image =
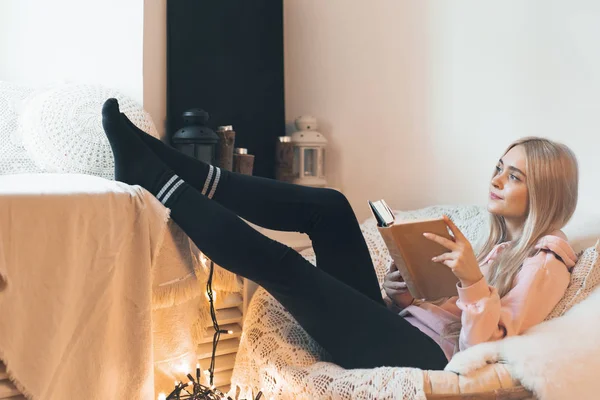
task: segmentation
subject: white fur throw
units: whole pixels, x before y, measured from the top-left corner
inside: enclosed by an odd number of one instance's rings
[[[512,337],[496,342],[491,342],[478,345],[456,354],[445,369],[464,375],[472,373],[487,363],[505,363],[512,376],[519,380],[541,400],[588,399],[598,399],[600,395],[600,380],[598,376],[600,365],[600,289],[596,289],[587,299],[570,309],[564,316],[539,324],[521,335]]]

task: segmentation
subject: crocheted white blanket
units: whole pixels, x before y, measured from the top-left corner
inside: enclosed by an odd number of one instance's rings
[[[232,390],[239,390],[239,399],[252,399],[261,389],[266,395],[281,399],[345,399],[349,400],[424,399],[422,370],[410,368],[383,368],[346,370],[328,361],[330,356],[307,334],[282,305],[260,287],[250,303],[244,323],[244,328],[232,378]],[[471,242],[475,243],[484,224],[485,215],[482,208],[474,206],[435,206],[408,212],[396,212],[398,219],[410,219],[438,217],[445,213],[451,217]],[[378,278],[381,285],[391,258],[375,226],[375,222],[372,218],[360,225],[370,250]],[[302,254],[315,265],[314,253],[310,249]]]

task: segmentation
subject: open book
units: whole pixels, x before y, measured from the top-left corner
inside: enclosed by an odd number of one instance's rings
[[[394,214],[384,200],[374,202],[369,201],[369,205],[377,221],[378,229],[389,251],[392,258],[405,282],[412,296],[417,299],[434,300],[444,297],[457,295],[456,285],[458,280],[449,267],[441,263],[432,262],[431,258],[450,251],[441,245],[422,236],[424,232],[429,232],[452,240],[446,224],[442,218],[426,219],[406,221],[396,221]]]

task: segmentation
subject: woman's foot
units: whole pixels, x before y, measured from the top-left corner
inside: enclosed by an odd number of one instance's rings
[[[165,204],[167,200],[178,194],[182,183],[181,179],[147,147],[143,141],[124,123],[119,110],[118,100],[111,98],[104,103],[102,110],[102,124],[106,135],[108,139],[114,156],[115,166],[115,179],[128,184],[142,186]]]
[[[205,163],[197,159],[190,157],[175,149],[167,145],[160,140],[145,132],[132,123],[124,113],[121,113],[121,117],[124,124],[144,142],[165,164],[179,175],[189,184],[206,196],[212,199],[223,171],[219,168]]]

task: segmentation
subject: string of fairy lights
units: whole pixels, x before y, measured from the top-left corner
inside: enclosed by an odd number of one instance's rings
[[[218,389],[214,384],[214,378],[216,351],[221,334],[232,334],[232,331],[220,329],[217,319],[214,304],[214,293],[212,289],[212,283],[214,268],[214,264],[211,260],[210,265],[210,270],[206,288],[206,294],[208,298],[210,306],[210,313],[213,325],[214,331],[212,346],[212,352],[210,365],[208,369],[204,371],[208,384],[206,385],[201,383],[201,368],[200,363],[196,364],[195,378],[190,372],[185,375],[189,379],[185,381],[175,381],[174,388],[169,394],[160,393],[157,400],[233,400],[232,398]],[[254,400],[260,400],[263,394],[260,390]]]

